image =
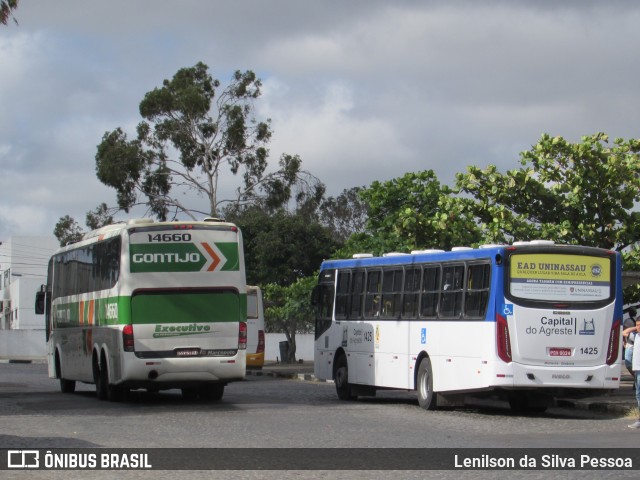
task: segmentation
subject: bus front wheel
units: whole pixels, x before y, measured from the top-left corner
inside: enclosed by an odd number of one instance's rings
[[[351,386],[348,381],[348,366],[346,357],[344,355],[340,355],[336,360],[336,367],[334,379],[337,394],[340,400],[353,400],[357,398],[352,392]]]
[[[437,406],[436,395],[433,389],[433,377],[431,363],[429,358],[425,356],[420,363],[418,368],[416,385],[418,400],[420,407],[426,410],[435,410]]]
[[[74,380],[68,380],[63,378],[61,365],[60,356],[58,352],[56,352],[55,361],[56,373],[59,379],[61,392],[64,393],[75,393],[76,383]]]

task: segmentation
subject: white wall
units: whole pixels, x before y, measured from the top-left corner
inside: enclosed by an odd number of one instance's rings
[[[41,360],[46,358],[46,349],[45,334],[44,330],[0,330],[0,359],[21,360]],[[296,359],[308,362],[312,362],[314,358],[314,334],[296,334],[296,340],[297,348]],[[265,358],[266,362],[274,362],[281,359],[279,349],[279,342],[287,340],[284,334],[268,333],[265,340]]]
[[[46,283],[47,271],[47,265],[50,257],[59,245],[57,239],[53,236],[14,236],[7,241],[0,243],[0,300],[4,301],[6,307],[10,304],[10,310],[6,308],[0,314],[0,329],[42,329],[44,324],[44,317],[35,315],[34,306],[36,292],[40,290],[40,285]],[[0,350],[0,355],[5,355],[4,351]]]
[[[27,277],[18,279],[11,284],[12,309],[14,309],[14,320],[13,329],[44,329],[45,319],[45,315],[36,315],[34,307],[36,294],[40,289],[41,284],[46,282],[46,279],[40,278],[31,278]]]
[[[46,359],[46,352],[45,329],[40,330],[0,330],[0,359],[7,360],[42,360]]]
[[[306,362],[313,362],[314,358],[314,334],[296,334],[296,360],[303,360]],[[271,333],[267,333],[265,337],[265,362],[274,362],[277,360],[281,360],[279,348],[279,342],[287,340],[285,334]]]

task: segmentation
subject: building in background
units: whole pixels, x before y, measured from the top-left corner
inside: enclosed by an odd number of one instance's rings
[[[60,245],[54,236],[15,236],[0,243],[0,330],[44,330],[44,317],[35,315],[34,305],[36,293],[46,281],[48,261],[53,253]]]

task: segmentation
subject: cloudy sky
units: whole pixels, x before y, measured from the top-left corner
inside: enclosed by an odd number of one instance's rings
[[[503,170],[518,168],[519,153],[530,148],[544,132],[578,141],[582,135],[603,131],[614,137],[638,138],[640,122],[640,1],[516,1],[234,0],[102,0],[21,0],[15,16],[20,24],[0,25],[0,241],[14,235],[50,235],[59,217],[69,214],[83,224],[85,214],[100,203],[115,204],[115,192],[99,183],[95,175],[95,150],[104,133],[122,126],[132,137],[139,119],[138,106],[144,95],[180,69],[203,61],[224,84],[235,70],[253,69],[264,82],[264,94],[256,104],[259,117],[272,119],[274,134],[270,149],[274,164],[283,152],[301,155],[304,167],[327,185],[329,194],[431,168],[443,183],[453,185],[455,172],[463,172],[467,165],[497,165]]]

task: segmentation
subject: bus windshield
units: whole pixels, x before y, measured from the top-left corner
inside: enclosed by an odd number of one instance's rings
[[[611,266],[612,261],[609,257],[577,254],[528,253],[516,251],[510,257],[508,274],[507,293],[513,300],[525,300],[545,302],[567,302],[574,304],[611,301],[615,294],[615,286],[612,275],[615,268]]]

